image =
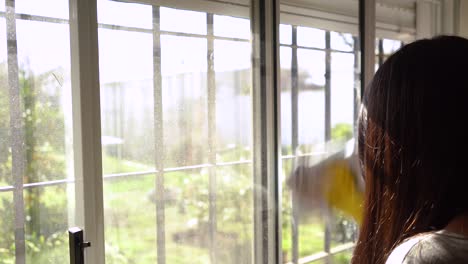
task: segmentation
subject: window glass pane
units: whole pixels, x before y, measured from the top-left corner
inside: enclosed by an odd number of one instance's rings
[[[166,263],[209,263],[214,256],[214,263],[250,263],[252,258],[253,238],[253,184],[251,164],[252,126],[252,83],[250,29],[248,20],[215,15],[213,24],[214,38],[206,36],[208,27],[207,19],[211,14],[160,7],[153,7],[153,12],[148,13],[141,8],[137,16],[150,22],[160,9],[161,32],[128,32],[124,27],[119,30],[99,29],[101,89],[101,99],[103,142],[107,140],[103,147],[105,179],[104,202],[105,207],[106,261],[121,263],[155,263],[158,257],[164,257]]]
[[[162,7],[160,10],[160,22],[161,30],[166,31],[170,31],[187,33],[194,34],[207,34],[206,17],[206,13],[174,9],[170,8],[166,8]]]
[[[389,54],[393,54],[395,52],[400,48],[401,48],[401,41],[387,39],[383,39],[383,48],[384,54],[389,55]]]
[[[10,125],[9,97],[8,84],[8,80],[7,51],[6,42],[3,38],[0,42],[0,153],[4,153],[0,157],[0,186],[7,186],[11,184],[11,158]],[[0,18],[0,36],[6,36],[6,27],[4,18]]]
[[[219,40],[214,40],[214,64],[216,84],[216,122],[217,144],[217,162],[226,162],[251,159],[251,147],[252,141],[251,137],[252,123],[250,114],[252,110],[251,95],[252,88],[251,81],[251,72],[250,68],[251,60],[251,44],[246,42]]]
[[[106,249],[106,263],[130,263],[137,260],[140,263],[154,263],[157,261],[156,254],[156,209],[156,202],[154,174],[134,177],[112,178],[104,181],[104,198]],[[168,190],[168,196],[177,194],[172,190]],[[176,197],[168,198],[168,203]]]
[[[353,38],[351,34],[347,34],[335,32],[331,32],[330,34],[331,42],[331,48],[335,50],[346,51],[353,51],[354,47],[354,42]]]
[[[35,0],[22,0],[20,1],[15,1],[15,5],[16,13],[19,13],[35,15],[58,18],[68,19],[69,15],[68,6],[69,0],[43,0],[39,1]]]
[[[281,125],[283,156],[283,171],[288,183],[283,182],[282,197],[282,231],[283,263],[300,263],[321,256],[329,263],[333,263],[333,256],[327,257],[324,249],[329,248],[334,251],[337,245],[343,243],[342,233],[338,228],[343,221],[334,220],[343,212],[336,212],[332,209],[336,206],[328,195],[334,195],[336,191],[332,187],[333,173],[324,170],[323,160],[342,149],[344,144],[331,140],[343,136],[348,139],[355,122],[355,103],[354,92],[359,68],[354,66],[355,56],[359,56],[359,51],[355,54],[354,37],[348,32],[337,32],[336,25],[331,26],[330,21],[321,23],[317,17],[317,29],[295,20],[297,31],[297,40],[292,39],[291,43],[297,41],[298,47],[292,47],[292,51],[281,49],[281,111]],[[297,107],[293,106],[289,90],[294,84],[291,80],[297,80],[298,98]],[[303,7],[306,16],[307,9],[326,8],[322,4],[304,0]],[[292,121],[295,116],[297,110],[298,135],[293,135]],[[298,141],[297,152],[285,150],[286,145]],[[344,0],[336,0],[336,4],[350,7],[349,2]],[[290,64],[297,60],[298,66],[297,72]],[[338,13],[328,12],[333,16]],[[286,23],[286,19],[279,22]],[[287,4],[285,0],[281,4]],[[280,10],[286,12],[291,10]],[[312,261],[318,263],[323,261]]]
[[[9,74],[18,74],[22,110],[24,141],[27,147],[25,151],[25,172],[24,183],[35,183],[40,186],[44,182],[67,179],[71,180],[73,176],[72,122],[71,103],[69,25],[25,20],[16,20],[16,26],[19,69],[17,73],[9,70]],[[55,186],[27,188],[23,190],[24,205],[16,204],[15,210],[23,210],[25,218],[26,258],[27,262],[50,263],[67,263],[68,259],[64,252],[68,252],[68,235],[66,231],[73,221],[74,203],[74,185],[63,183]],[[13,149],[20,147],[15,142],[11,142]]]
[[[207,115],[206,111],[207,103],[206,85],[207,69],[207,45],[206,40],[198,38],[187,37],[169,36],[161,36],[161,45],[162,61],[161,68],[163,79],[163,89],[162,93],[163,99],[164,123],[164,139],[166,151],[165,167],[167,168],[200,164],[207,162],[207,158],[208,150],[206,142],[208,142],[207,121]]]
[[[70,61],[69,34],[69,24],[60,24],[22,20],[17,20],[17,38],[19,67],[24,69],[28,75],[28,71],[38,76],[42,74],[51,77],[58,74],[57,78],[69,81]],[[59,88],[63,83],[57,79],[55,85]]]
[[[254,193],[252,177],[252,167],[250,163],[240,165],[219,167],[216,169],[218,192],[216,203],[217,223],[217,229],[216,233],[217,239],[217,244],[216,249],[217,259],[226,264],[250,263],[253,256],[252,248],[253,238],[253,215],[254,215],[252,202]]]
[[[332,52],[331,55],[331,139],[337,139],[343,137],[343,140],[349,140],[353,135],[354,113],[354,80],[355,76],[354,71],[355,67],[354,62],[354,54]]]
[[[5,263],[15,263],[15,247],[14,249],[15,241],[14,232],[15,228],[14,223],[14,214],[13,193],[10,191],[6,191],[4,192],[0,192],[0,213],[2,217],[0,217],[0,232],[2,235],[0,239],[0,259]]]
[[[292,149],[292,99],[291,95],[292,77],[291,71],[292,57],[292,48],[286,47],[280,47],[280,55],[281,77],[281,126],[282,148],[282,155],[287,155],[292,154],[293,150]]]
[[[377,55],[379,55],[379,43],[380,39],[377,38],[375,41],[375,55],[379,56]]]
[[[186,170],[168,173],[165,176],[166,192],[178,193],[168,205],[167,203],[165,213],[168,220],[165,225],[166,233],[167,252],[166,254],[168,263],[209,263],[209,244],[210,239],[209,224],[209,198],[208,194],[209,180],[209,172],[205,169],[197,170]]]
[[[291,192],[289,188],[286,184],[286,181],[290,175],[293,168],[293,160],[282,158],[282,172],[281,176],[280,181],[282,185],[282,202],[281,206],[282,211],[281,213],[282,241],[282,259],[281,263],[288,263],[292,261],[293,238],[292,225],[293,221],[292,211],[292,207]]]
[[[352,254],[352,250],[348,250],[341,253],[337,254],[333,256],[333,263],[338,264],[347,264],[351,262]]]
[[[222,16],[214,15],[214,35],[218,36],[234,38],[250,39],[250,23],[248,19],[238,18],[226,16]]]
[[[320,48],[324,49],[325,47],[325,31],[320,29],[299,26],[298,28],[297,26],[297,44],[300,46],[309,47]]]
[[[103,174],[143,171],[154,169],[154,161],[153,98],[153,59],[147,55],[152,53],[152,34],[116,30],[100,29],[99,34],[100,73],[101,89],[101,120],[103,159]]]
[[[299,236],[299,256],[309,256],[324,250],[324,242],[325,238],[324,234],[325,224],[326,222],[321,218],[317,216],[314,216],[306,219],[302,217],[300,224],[298,228]]]
[[[7,59],[7,43],[5,40],[6,36],[6,29],[5,18],[1,17],[0,18],[0,33],[2,37],[2,39],[4,40],[0,41],[0,63],[6,63]]]
[[[5,11],[5,0],[0,0],[0,11]]]
[[[132,262],[155,263],[157,255],[156,206],[155,175],[147,172],[155,170],[154,98],[153,65],[153,34],[119,30],[99,29],[100,76],[101,88],[101,124],[104,182],[104,197],[106,262],[115,263],[128,263]],[[118,23],[123,26],[152,27],[152,7],[145,5],[102,1],[98,8],[98,22],[103,23]],[[108,21],[128,8],[134,19],[121,19],[117,21]],[[107,5],[119,4],[117,9],[106,9]],[[127,177],[115,178],[116,173]]]
[[[298,49],[298,78],[299,96],[298,108],[299,106],[298,119],[299,127],[298,131],[299,139],[298,141],[302,151],[308,152],[313,151],[313,145],[324,142],[325,138],[325,95],[324,91],[325,79],[325,52],[321,51]]]
[[[26,183],[55,180],[67,178],[67,161],[66,152],[71,143],[71,124],[70,120],[71,112],[70,104],[71,100],[70,77],[69,25],[59,24],[17,20],[17,37],[19,72],[19,83],[23,92],[24,104],[23,116],[25,120],[25,139],[30,155],[27,159],[28,178],[24,179]]]
[[[106,24],[140,28],[151,29],[152,27],[152,7],[149,5],[143,5],[139,4],[127,3],[116,1],[112,1],[98,0],[98,19],[100,24]]]
[[[59,186],[37,187],[25,190],[24,193],[25,221],[27,253],[26,258],[26,263],[69,263],[69,248],[67,231],[70,226],[69,219],[70,215],[74,210],[74,206],[70,203],[74,197],[74,186],[60,185]]]
[[[289,45],[292,44],[292,27],[293,26],[289,25],[280,24],[279,30],[280,38],[280,44],[285,44]]]

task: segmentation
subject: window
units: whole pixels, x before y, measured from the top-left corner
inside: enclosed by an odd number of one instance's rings
[[[284,183],[285,179],[290,175],[297,165],[297,158],[317,159],[326,150],[326,146],[329,141],[343,135],[348,139],[352,137],[357,103],[357,99],[355,95],[357,87],[356,82],[358,65],[356,59],[358,55],[358,51],[355,45],[357,38],[349,34],[312,28],[289,25],[280,25],[281,83],[281,97],[283,181],[283,199],[282,210],[283,262],[289,262],[294,263],[300,259],[301,264],[328,258],[327,253],[337,253],[352,249],[352,243],[356,237],[356,229],[352,221],[337,214],[326,216],[320,213],[307,218],[301,217],[288,189]],[[349,262],[349,253],[346,258]],[[335,249],[336,244],[340,250]]]
[[[170,263],[206,263],[210,262],[237,263],[250,263],[252,256],[253,223],[252,132],[251,64],[250,23],[248,19],[173,8],[101,0],[99,12],[99,36],[101,83],[102,135],[108,142],[103,145],[104,197],[106,247],[106,260],[115,262],[118,257],[132,262],[153,263],[158,259]],[[119,16],[120,10],[125,11],[126,16]],[[147,21],[137,26],[134,21]]]
[[[303,4],[293,0],[281,2],[281,21],[267,23],[272,11],[243,0],[229,1],[193,0],[188,1],[52,0],[0,1],[0,48],[0,216],[0,263],[68,263],[67,227],[78,225],[84,227],[86,238],[93,243],[86,256],[91,263],[206,263],[345,263],[349,261],[356,236],[356,225],[348,218],[337,212],[305,219],[300,217],[284,181],[296,167],[297,157],[321,160],[329,140],[348,139],[353,136],[359,100],[359,48],[356,15],[352,9],[318,3]],[[398,23],[390,19],[379,21],[376,58],[382,61],[401,46],[396,33],[415,34],[407,23],[409,15],[404,13]],[[276,59],[262,52],[277,45],[279,50],[280,69],[272,69]],[[268,32],[279,26],[280,36],[275,44]],[[275,90],[275,74],[281,74],[280,91]],[[257,41],[261,33],[267,41]],[[280,217],[274,211],[281,208]]]
[[[44,1],[39,4],[34,1],[17,1],[16,7],[13,1],[1,2],[0,13],[0,122],[0,211],[2,216],[0,220],[0,263],[64,263],[68,258],[68,237],[65,230],[73,223],[74,207],[73,161],[71,109],[70,59],[68,12],[68,1]]]
[[[394,40],[390,39],[376,39],[376,48],[375,52],[376,56],[376,70],[379,68],[388,57],[399,49],[403,46],[403,41]]]

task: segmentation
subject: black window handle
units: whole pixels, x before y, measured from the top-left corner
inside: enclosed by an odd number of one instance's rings
[[[91,242],[84,242],[83,239],[83,230],[77,227],[73,227],[68,229],[69,237],[69,248],[70,260],[70,264],[85,264],[84,259],[84,249],[91,246]]]

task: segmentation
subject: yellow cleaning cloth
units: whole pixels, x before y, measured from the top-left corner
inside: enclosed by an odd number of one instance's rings
[[[330,206],[341,211],[345,214],[353,217],[359,225],[362,221],[363,210],[362,206],[363,198],[363,193],[358,187],[356,181],[356,176],[350,167],[349,163],[345,160],[337,160],[330,163],[326,168],[327,182],[324,186],[324,195],[327,202]]]

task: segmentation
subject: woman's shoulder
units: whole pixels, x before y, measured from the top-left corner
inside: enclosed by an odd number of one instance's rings
[[[460,235],[444,231],[426,233],[412,237],[395,248],[387,260],[386,264],[424,264],[461,263],[468,263],[468,238]]]

